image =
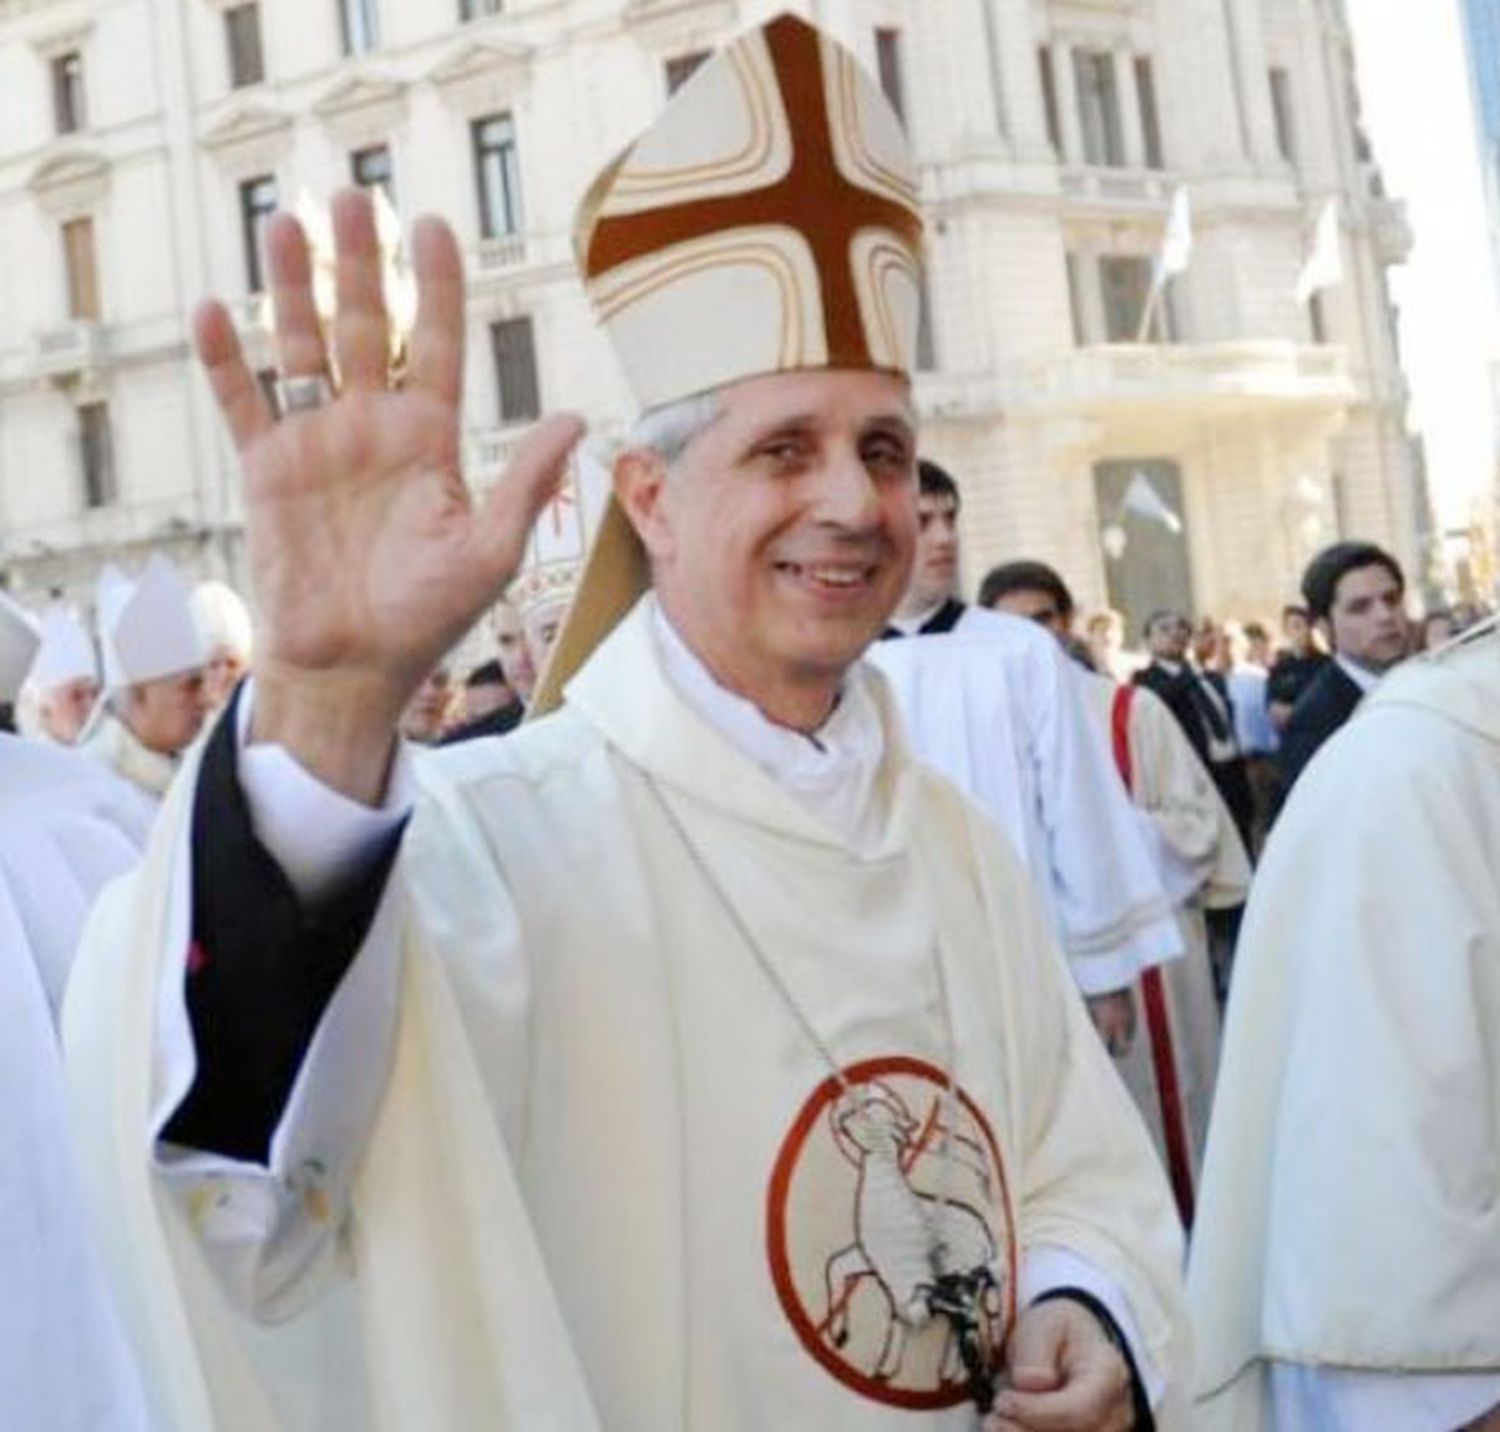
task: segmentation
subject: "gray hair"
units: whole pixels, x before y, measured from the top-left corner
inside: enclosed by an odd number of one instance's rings
[[[617,451],[648,450],[660,455],[669,468],[675,465],[692,442],[718,420],[723,411],[718,393],[708,392],[656,407],[642,414],[629,429]]]

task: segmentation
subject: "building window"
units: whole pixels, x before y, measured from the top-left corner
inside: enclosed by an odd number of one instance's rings
[[[80,405],[77,410],[79,427],[78,431],[85,504],[90,509],[100,508],[115,502],[118,493],[108,408],[104,402]]]
[[[1047,136],[1054,152],[1059,158],[1063,158],[1063,148],[1055,73],[1053,67],[1053,55],[1050,46],[1041,46],[1038,50],[1038,62]]]
[[[900,31],[892,28],[876,28],[875,33],[877,67],[880,86],[886,97],[904,124],[906,120],[906,107]]]
[[[339,0],[344,53],[350,56],[362,55],[378,48],[380,41],[377,8],[377,0]]]
[[[248,293],[261,293],[264,289],[264,231],[267,223],[277,206],[277,185],[273,176],[259,176],[240,183],[239,188],[242,231]]]
[[[1099,261],[1099,280],[1106,341],[1112,343],[1135,342],[1140,334],[1140,326],[1151,291],[1154,268],[1153,260],[1146,257],[1102,256]],[[1158,300],[1147,337],[1158,342],[1171,341],[1172,329],[1170,307],[1165,292]]]
[[[460,19],[466,22],[498,15],[504,12],[502,0],[460,0]]]
[[[97,321],[101,316],[101,308],[92,219],[81,217],[62,224],[62,234],[67,280],[69,317],[78,320]]]
[[[668,59],[664,66],[665,81],[668,96],[674,95],[709,57],[709,51],[695,51]]]
[[[541,407],[532,319],[528,316],[498,322],[491,325],[491,340],[495,363],[501,423],[505,425],[536,420],[541,415]]]
[[[518,155],[514,126],[510,114],[502,113],[474,120],[471,129],[479,208],[480,230],[483,237],[492,238],[518,234],[523,223]]]
[[[1095,166],[1123,167],[1126,160],[1114,55],[1111,51],[1074,49],[1073,57],[1085,162]]]
[[[86,128],[86,116],[82,56],[76,50],[54,58],[51,63],[52,86],[56,132],[61,135],[74,133]]]
[[[354,183],[365,189],[380,189],[394,208],[396,201],[392,155],[388,145],[377,145],[354,151],[350,156],[351,174]]]
[[[1152,170],[1163,170],[1165,166],[1160,120],[1154,78],[1154,67],[1149,56],[1137,56],[1134,61],[1134,66],[1146,165]]]
[[[1178,463],[1164,457],[1120,457],[1096,462],[1093,471],[1095,500],[1101,543],[1105,550],[1106,593],[1109,606],[1125,615],[1128,630],[1139,631],[1150,613],[1165,608],[1182,611],[1194,610],[1190,544],[1190,517],[1185,507],[1182,474]]]
[[[1296,149],[1289,73],[1284,68],[1274,67],[1269,70],[1269,83],[1278,151],[1288,163],[1296,163]]]
[[[264,80],[264,69],[259,6],[256,2],[234,5],[224,12],[225,30],[228,49],[230,82],[232,87],[237,88],[258,84]]]

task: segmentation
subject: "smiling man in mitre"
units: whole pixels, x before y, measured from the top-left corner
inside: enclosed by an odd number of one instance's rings
[[[391,386],[374,225],[363,195],[335,201],[340,303],[327,352],[311,298],[305,237],[285,215],[268,229],[286,416],[273,419],[220,306],[200,315],[197,345],[241,455],[259,624],[257,672],[176,789],[142,878],[113,892],[96,919],[68,1009],[79,1117],[119,1278],[165,1423],[178,1428],[277,1426],[278,1419],[416,1429],[1108,1429],[1174,1424],[1185,1375],[1178,1228],[1148,1140],[1100,1046],[1014,857],[958,792],[909,757],[881,680],[859,662],[904,593],[915,535],[916,422],[910,386],[921,232],[911,156],[893,110],[846,50],[798,19],[782,17],[741,37],[704,66],[586,197],[577,240],[585,286],[644,412],[613,466],[613,499],[523,732],[412,759],[395,728],[415,683],[502,591],[579,435],[574,419],[543,422],[484,505],[472,506],[458,468],[464,304],[459,250],[444,224],[421,221],[412,240],[421,301],[403,384]]]

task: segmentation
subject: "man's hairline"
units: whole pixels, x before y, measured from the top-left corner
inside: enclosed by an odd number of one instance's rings
[[[638,414],[615,450],[614,461],[633,454],[652,454],[661,460],[669,473],[673,471],[698,440],[720,422],[729,409],[725,397],[745,379],[726,384],[652,407]],[[662,422],[666,415],[694,404],[712,405],[712,414],[692,429],[674,453],[670,454],[641,434],[641,429]],[[899,412],[878,414],[870,420],[875,421],[898,417],[909,427],[914,440],[920,432],[920,418],[908,381]],[[807,370],[811,373],[829,373],[842,370]],[[798,414],[785,421],[796,421]]]

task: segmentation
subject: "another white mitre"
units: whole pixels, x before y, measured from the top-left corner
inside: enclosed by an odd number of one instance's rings
[[[189,591],[175,565],[165,555],[154,554],[139,579],[133,582],[115,567],[107,567],[99,578],[98,611],[106,689],[113,691],[198,669],[206,663],[205,651],[191,610]]]
[[[253,625],[249,610],[243,599],[226,583],[216,578],[199,583],[193,590],[190,599],[190,607],[204,650],[210,654],[221,650],[231,652],[248,662],[253,652]]]
[[[44,611],[40,620],[41,645],[27,678],[29,686],[39,693],[46,693],[73,682],[82,680],[99,681],[99,664],[95,645],[86,627],[72,607],[56,601]]]

